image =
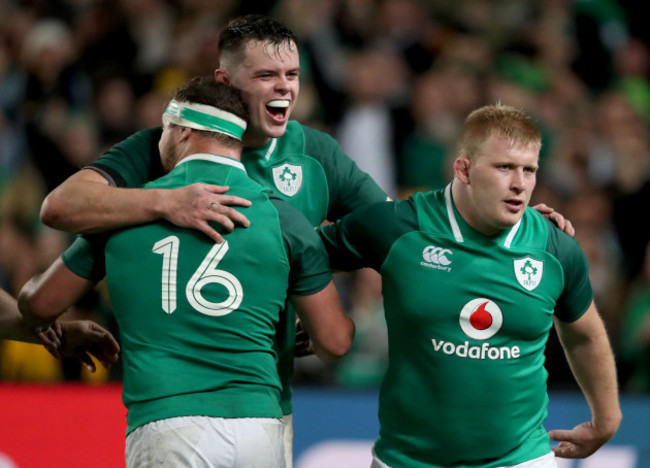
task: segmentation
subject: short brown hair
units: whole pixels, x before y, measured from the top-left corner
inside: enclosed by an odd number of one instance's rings
[[[541,149],[541,133],[535,121],[521,109],[497,103],[497,104],[484,106],[473,111],[465,120],[457,148],[457,156],[472,160],[478,153],[482,144],[491,136],[495,135],[508,140],[515,146],[523,146],[534,145],[537,150]]]

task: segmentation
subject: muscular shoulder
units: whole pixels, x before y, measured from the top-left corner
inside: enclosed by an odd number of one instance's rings
[[[586,257],[582,249],[576,239],[570,236],[558,228],[551,221],[544,219],[545,224],[547,225],[548,231],[546,250],[558,259],[563,266],[570,268],[579,267],[586,263]]]
[[[560,263],[563,271],[565,284],[563,293],[558,302],[558,307],[555,315],[562,320],[572,321],[580,317],[587,309],[593,298],[593,293],[589,278],[589,270],[587,257],[575,238],[568,235],[559,229],[547,219],[548,227],[547,251],[553,255]]]
[[[330,135],[325,132],[305,125],[301,125],[301,130],[304,136],[305,153],[322,162],[330,163],[332,157],[339,158],[344,157],[348,159],[347,155],[344,154],[337,141]]]

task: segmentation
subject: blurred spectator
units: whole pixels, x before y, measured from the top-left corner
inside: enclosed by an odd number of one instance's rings
[[[636,38],[630,38],[630,40],[616,52],[613,58],[615,70],[615,77],[612,84],[613,88],[619,90],[627,99],[639,114],[645,119],[650,118],[650,50],[648,45]]]
[[[405,84],[404,65],[398,56],[384,49],[366,49],[349,57],[347,62],[346,91],[347,100],[336,135],[342,148],[357,164],[361,169],[370,174],[382,189],[392,197],[396,197],[397,191],[396,157],[394,151],[395,139],[395,102],[399,104]]]
[[[131,34],[121,2],[110,0],[98,0],[90,2],[83,2],[73,22],[77,42],[80,49],[79,63],[95,84],[108,75],[119,75],[135,79],[134,62],[138,53],[136,41]]]
[[[412,90],[410,109],[410,114],[413,120],[413,131],[406,136],[399,150],[401,154],[401,163],[399,168],[400,198],[406,198],[418,190],[428,190],[442,187],[448,183],[450,179],[451,162],[447,155],[452,154],[449,147],[455,140],[459,125],[458,117],[455,113],[450,102],[451,94],[447,86],[447,81],[439,74],[432,71],[417,77]]]
[[[24,99],[21,106],[21,114],[25,127],[29,152],[33,162],[45,180],[48,192],[79,168],[65,158],[61,140],[67,116],[72,113],[90,111],[92,99],[90,81],[79,66],[77,61],[77,52],[70,29],[60,20],[41,20],[35,24],[26,37],[21,50],[21,57],[26,75]]]
[[[136,129],[133,111],[135,107],[135,92],[128,80],[122,77],[110,77],[96,85],[94,108],[97,119],[97,133],[98,143],[102,152],[134,133]]]

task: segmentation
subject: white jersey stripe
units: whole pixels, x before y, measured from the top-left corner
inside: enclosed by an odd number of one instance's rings
[[[460,229],[453,210],[451,195],[451,183],[449,183],[445,189],[444,193],[445,197],[446,206],[448,217],[452,231],[457,242],[463,243],[464,239],[460,231]]]

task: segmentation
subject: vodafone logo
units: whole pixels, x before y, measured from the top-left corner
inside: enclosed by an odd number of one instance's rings
[[[491,300],[484,298],[477,298],[467,303],[461,310],[459,321],[462,331],[470,338],[474,340],[486,340],[492,337],[501,329],[503,322],[503,316],[499,307]],[[519,346],[506,346],[496,347],[487,342],[477,345],[466,340],[461,343],[432,338],[432,344],[435,352],[464,359],[485,360],[507,360],[520,358],[521,352]]]
[[[485,340],[490,338],[496,334],[501,328],[503,321],[503,316],[501,310],[493,301],[483,298],[477,298],[467,303],[461,311],[459,320],[461,328],[468,337],[478,340]]]

